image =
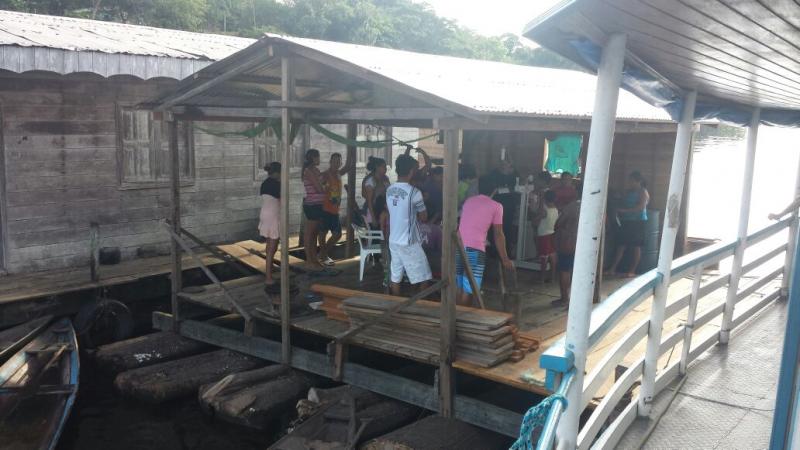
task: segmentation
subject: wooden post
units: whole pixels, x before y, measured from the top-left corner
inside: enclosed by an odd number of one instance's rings
[[[90,278],[93,283],[99,281],[99,226],[97,222],[90,222]]]
[[[281,115],[282,125],[281,148],[281,160],[282,164],[281,177],[280,237],[281,251],[280,284],[280,293],[281,303],[280,307],[281,325],[282,364],[291,364],[290,317],[289,262],[288,256],[289,238],[288,228],[289,224],[288,218],[289,214],[290,184],[289,180],[291,161],[290,123],[290,108],[282,108]],[[288,57],[281,57],[281,97],[283,101],[290,101],[293,95],[294,87],[294,81],[292,72],[291,61]]]
[[[169,135],[170,169],[171,201],[171,215],[170,220],[174,234],[179,235],[181,227],[180,198],[180,158],[178,146],[178,126],[177,122],[171,113],[165,114],[168,124]],[[171,310],[173,318],[173,330],[177,332],[180,319],[179,299],[178,296],[182,288],[182,258],[181,249],[178,242],[171,236],[170,243],[172,264],[171,279]]]
[[[354,146],[347,146],[347,150],[346,161],[352,164],[347,174],[347,202],[345,222],[346,248],[346,257],[350,259],[353,255],[354,231],[352,227],[352,218],[356,208],[356,191],[355,187],[356,179],[356,167],[355,163],[357,148]],[[347,138],[351,140],[355,140],[357,136],[357,124],[347,124]]]
[[[457,292],[455,282],[455,259],[456,255],[454,241],[450,238],[456,230],[457,219],[458,160],[461,147],[461,130],[455,130],[445,130],[445,142],[444,161],[445,165],[443,185],[443,211],[442,234],[446,238],[442,240],[442,257],[441,266],[442,280],[448,282],[442,291],[441,300],[441,328],[439,382],[439,396],[440,408],[439,413],[444,417],[454,417],[453,405],[455,379],[452,364],[455,358],[456,320],[456,298]]]

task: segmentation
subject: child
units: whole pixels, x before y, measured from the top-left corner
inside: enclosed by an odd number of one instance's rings
[[[554,191],[549,190],[544,193],[544,202],[537,228],[536,246],[540,262],[540,271],[542,284],[545,282],[545,272],[549,261],[551,269],[551,281],[556,281],[557,254],[555,244],[555,224],[558,218],[559,213],[555,203],[557,197]]]

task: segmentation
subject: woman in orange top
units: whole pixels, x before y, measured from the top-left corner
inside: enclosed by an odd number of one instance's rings
[[[333,265],[334,261],[329,257],[330,252],[339,240],[342,234],[341,224],[339,215],[342,193],[342,185],[341,176],[347,173],[352,167],[352,162],[348,160],[346,164],[342,168],[342,157],[340,153],[333,153],[330,157],[330,164],[328,170],[320,174],[326,187],[326,195],[322,207],[323,211],[319,235],[320,253],[320,262],[325,265]],[[327,232],[331,232],[331,236],[326,240]]]

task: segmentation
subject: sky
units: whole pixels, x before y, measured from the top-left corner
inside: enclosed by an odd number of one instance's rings
[[[534,18],[554,5],[559,0],[421,0],[431,5],[440,16],[455,20],[460,24],[484,35],[491,36],[501,35],[505,33],[512,33],[520,35],[524,27]]]

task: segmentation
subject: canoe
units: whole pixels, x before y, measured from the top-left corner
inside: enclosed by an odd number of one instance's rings
[[[0,364],[2,364],[26,345],[53,321],[53,315],[47,315],[7,329],[0,332]]]
[[[77,395],[79,374],[79,358],[77,341],[71,321],[65,317],[55,321],[30,339],[24,346],[0,366],[0,439],[3,449],[15,450],[54,449]]]

